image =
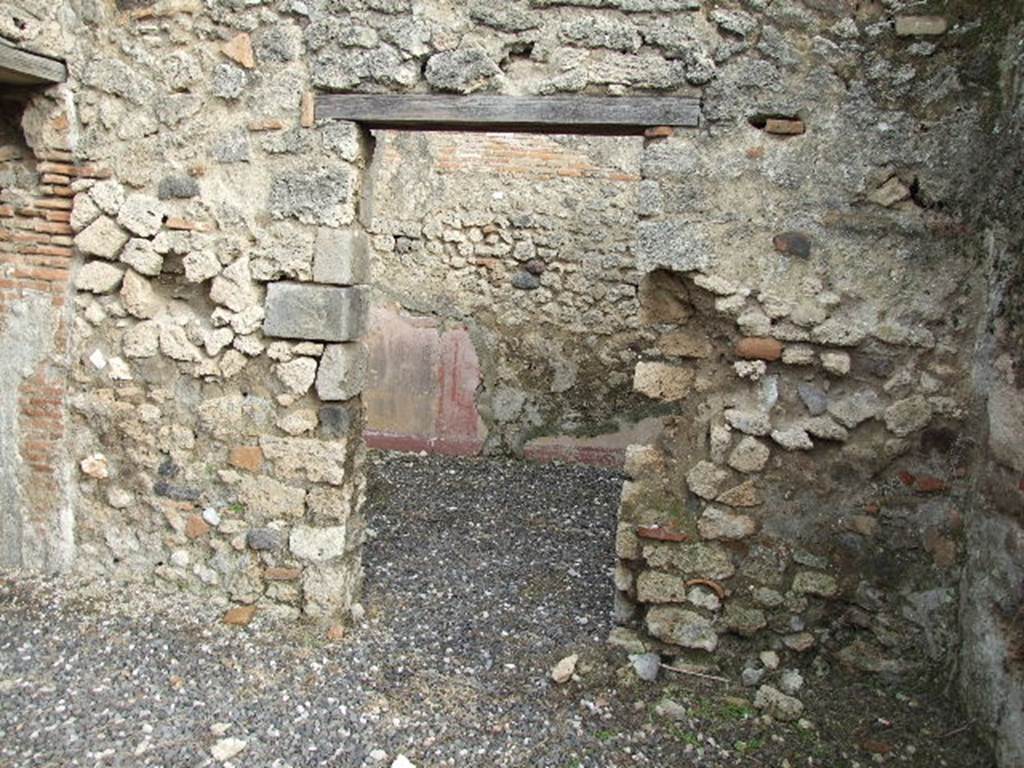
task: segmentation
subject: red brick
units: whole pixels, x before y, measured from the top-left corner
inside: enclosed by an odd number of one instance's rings
[[[263,461],[263,454],[261,449],[257,446],[236,446],[231,449],[229,456],[229,463],[238,468],[251,472],[258,472],[262,465]]]
[[[17,278],[27,278],[52,281],[67,281],[69,272],[65,269],[57,269],[41,267],[22,267],[15,270],[14,275]]]
[[[226,43],[221,46],[222,53],[246,69],[250,69],[254,68],[255,64],[254,54],[249,33],[241,32]]]
[[[942,479],[932,476],[918,476],[914,482],[914,489],[923,493],[931,493],[946,491],[946,484]]]
[[[199,231],[208,232],[214,229],[212,223],[208,222],[200,222],[179,217],[169,217],[165,223],[168,229],[176,230]]]
[[[255,132],[282,130],[286,127],[286,123],[278,119],[263,119],[251,121],[248,125],[249,130]]]
[[[313,127],[315,120],[315,100],[312,92],[303,92],[300,108],[300,126],[308,128]]]
[[[73,257],[73,249],[67,246],[49,245],[37,245],[23,251],[28,254],[35,254],[69,258]]]
[[[641,538],[659,541],[677,542],[681,542],[689,540],[689,536],[683,533],[673,529],[659,526],[641,526],[636,529],[637,536]]]
[[[109,170],[98,168],[94,166],[77,166],[66,163],[58,163],[49,161],[45,161],[38,164],[37,169],[39,172],[44,174],[44,183],[46,183],[45,175],[55,174],[67,177],[102,178],[107,178],[111,175]]]
[[[11,241],[20,242],[45,243],[50,240],[45,234],[37,232],[26,232],[19,231],[11,233]],[[15,226],[32,226],[32,222],[16,222]]]
[[[269,581],[292,581],[296,580],[300,577],[302,572],[300,568],[272,567],[268,567],[264,572],[264,577]]]
[[[206,535],[210,530],[210,526],[205,522],[201,516],[197,515],[191,515],[186,522],[185,535],[190,539],[197,539]]]
[[[71,234],[74,232],[68,224],[55,222],[37,221],[34,226],[35,231],[58,234]]]
[[[239,606],[229,609],[223,616],[223,623],[236,626],[246,626],[251,622],[256,612],[256,607],[253,605]]]
[[[802,120],[792,119],[769,118],[766,123],[764,129],[767,133],[779,135],[800,135],[805,133],[805,125]]]
[[[746,359],[755,359],[769,361],[780,360],[783,346],[781,342],[773,338],[747,337],[740,340],[737,344],[735,350],[738,357]]]
[[[71,210],[73,204],[70,200],[63,198],[43,198],[35,201],[34,204],[37,208],[48,209]]]
[[[672,137],[674,134],[674,129],[670,126],[658,126],[645,129],[644,134],[645,138],[651,139]]]
[[[58,162],[70,162],[74,160],[73,155],[70,151],[50,148],[43,148],[35,150],[35,156],[41,160],[46,160]]]

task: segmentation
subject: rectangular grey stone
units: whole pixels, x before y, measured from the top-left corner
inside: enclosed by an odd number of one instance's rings
[[[341,285],[352,285],[369,282],[369,253],[367,237],[361,230],[351,229],[338,229],[323,227],[318,229],[315,247],[313,270],[314,282]]]
[[[365,345],[359,342],[329,345],[325,350],[319,365],[316,381],[316,388],[321,401],[344,401],[356,396],[364,389],[367,366],[367,353]]]
[[[265,308],[264,333],[271,337],[340,342],[356,340],[364,333],[369,302],[369,288],[364,286],[345,287],[289,282],[278,282],[268,284]]]

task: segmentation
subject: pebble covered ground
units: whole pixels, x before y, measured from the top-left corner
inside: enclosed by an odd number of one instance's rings
[[[238,768],[321,766],[548,766],[556,768],[619,766],[817,766],[837,768],[881,764],[960,768],[989,768],[991,761],[958,711],[927,681],[847,678],[839,668],[804,669],[806,716],[801,725],[768,723],[753,710],[751,688],[665,673],[654,684],[637,680],[623,654],[608,647],[613,527],[622,478],[591,468],[391,454],[374,456],[368,519],[374,535],[366,550],[365,616],[340,639],[330,639],[322,626],[284,625],[259,614],[247,628],[225,626],[214,606],[197,609],[181,594],[154,595],[112,585],[98,592],[42,579],[0,579],[0,768],[234,766]],[[551,668],[571,653],[579,656],[575,677],[560,685],[551,680]]]

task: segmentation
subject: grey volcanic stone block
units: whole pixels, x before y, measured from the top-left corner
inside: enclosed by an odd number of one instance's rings
[[[369,300],[369,289],[363,286],[343,287],[287,282],[276,282],[268,285],[265,308],[264,333],[270,337],[305,339],[319,341],[353,341],[364,333]]]
[[[160,200],[175,199],[186,199],[198,196],[200,191],[198,182],[192,177],[181,175],[169,175],[160,180],[158,188],[158,197]]]
[[[315,282],[342,285],[351,285],[368,282],[369,273],[368,241],[365,234],[361,230],[337,229],[323,227],[318,230],[314,254],[313,277]]]
[[[349,406],[344,404],[331,403],[321,407],[319,411],[319,419],[322,437],[329,439],[339,439],[349,436],[354,418]]]
[[[365,381],[367,365],[367,352],[363,343],[354,343],[329,345],[325,350],[319,366],[316,381],[316,388],[321,401],[344,401],[356,396],[362,391]]]
[[[363,344],[356,342],[352,344],[331,344],[325,351],[316,374],[316,392],[322,400],[347,400],[361,392],[367,380],[367,347]]]

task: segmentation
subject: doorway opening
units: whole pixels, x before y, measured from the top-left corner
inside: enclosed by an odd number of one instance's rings
[[[364,197],[364,217],[370,236],[375,294],[368,337],[369,373],[365,391],[368,442],[372,447],[463,455],[507,455],[619,467],[628,444],[649,442],[662,424],[651,400],[632,392],[633,368],[648,339],[640,321],[639,288],[641,278],[632,249],[637,222],[643,137],[375,130],[375,150]]]

